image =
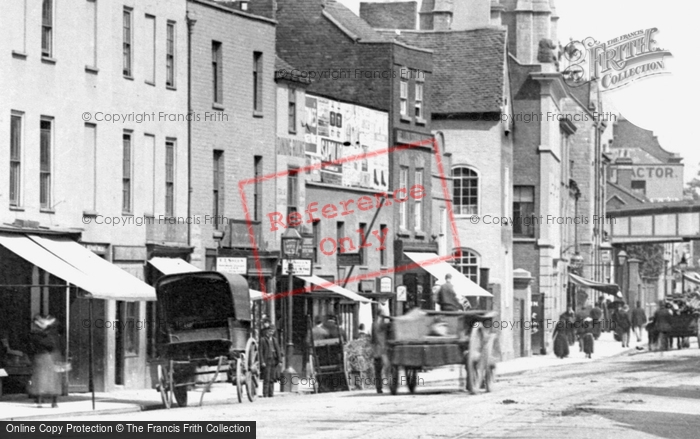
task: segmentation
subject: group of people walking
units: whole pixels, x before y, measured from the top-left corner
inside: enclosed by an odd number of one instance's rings
[[[623,348],[628,348],[631,333],[633,329],[638,342],[642,340],[642,331],[647,322],[647,316],[639,301],[636,308],[630,312],[628,305],[620,301],[612,302],[609,307],[602,297],[587,313],[584,305],[577,313],[570,307],[565,313],[561,314],[553,332],[553,342],[555,355],[560,358],[566,358],[570,353],[569,349],[578,339],[580,351],[584,352],[587,358],[591,358],[594,351],[594,343],[600,336],[603,331],[614,331],[615,339],[621,342]]]

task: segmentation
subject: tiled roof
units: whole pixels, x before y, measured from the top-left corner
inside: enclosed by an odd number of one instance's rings
[[[616,196],[622,201],[624,205],[635,205],[642,204],[646,202],[645,198],[642,197],[638,194],[633,193],[632,191],[618,184],[608,181],[607,184],[607,193],[608,201]]]
[[[342,26],[362,41],[386,41],[387,39],[378,33],[366,22],[342,4],[334,0],[326,0],[324,11]]]
[[[372,27],[376,29],[416,29],[416,17],[418,4],[415,0],[395,3],[370,3],[364,2],[360,3],[360,17],[368,23]]]
[[[396,37],[398,41],[433,51],[433,67],[432,84],[430,88],[433,108],[432,113],[469,113],[500,112],[504,91],[506,52],[506,29],[494,27],[463,31],[403,31]]]
[[[275,79],[285,79],[293,81],[307,84],[311,82],[309,78],[293,74],[296,69],[290,64],[278,56],[276,56],[275,63]]]

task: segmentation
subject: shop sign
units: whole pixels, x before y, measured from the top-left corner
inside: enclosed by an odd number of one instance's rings
[[[226,273],[246,275],[247,273],[247,257],[217,257],[217,271]]]

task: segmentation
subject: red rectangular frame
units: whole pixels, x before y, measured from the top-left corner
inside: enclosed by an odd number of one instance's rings
[[[439,146],[435,138],[429,140],[391,147],[366,154],[344,157],[331,163],[340,164],[359,160],[378,155],[391,153],[417,147],[424,147],[430,144],[434,151],[444,196],[447,201],[447,211],[453,238],[453,243],[457,254],[451,254],[429,260],[423,265],[430,265],[445,261],[453,260],[460,255],[461,246],[452,208],[451,196],[448,186]],[[250,211],[248,207],[244,190],[247,185],[288,176],[291,170],[284,170],[272,174],[241,180],[238,185],[245,216],[249,231],[249,237],[252,245],[255,264],[260,274],[262,268],[251,220]],[[321,285],[314,285],[289,291],[283,293],[267,294],[263,275],[259,275],[259,280],[264,300],[272,300],[290,295],[302,294],[313,291],[322,289],[335,284],[329,281]],[[412,263],[399,267],[395,267],[355,276],[348,279],[347,282],[357,282],[394,273],[398,273],[420,267],[419,263]],[[327,165],[327,163],[317,163],[293,170],[300,173],[320,169]]]

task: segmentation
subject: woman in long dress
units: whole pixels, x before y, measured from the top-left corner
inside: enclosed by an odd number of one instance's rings
[[[555,355],[559,358],[563,358],[568,357],[569,353],[569,345],[568,334],[569,330],[567,327],[567,321],[566,317],[562,316],[556,325],[553,334],[553,347]]]
[[[61,376],[57,371],[57,367],[60,362],[60,344],[57,327],[57,321],[54,317],[37,315],[33,320],[34,330],[30,336],[30,345],[33,356],[33,371],[28,390],[29,395],[34,398],[40,408],[44,398],[51,398],[53,407],[57,407],[57,397],[62,393]]]

